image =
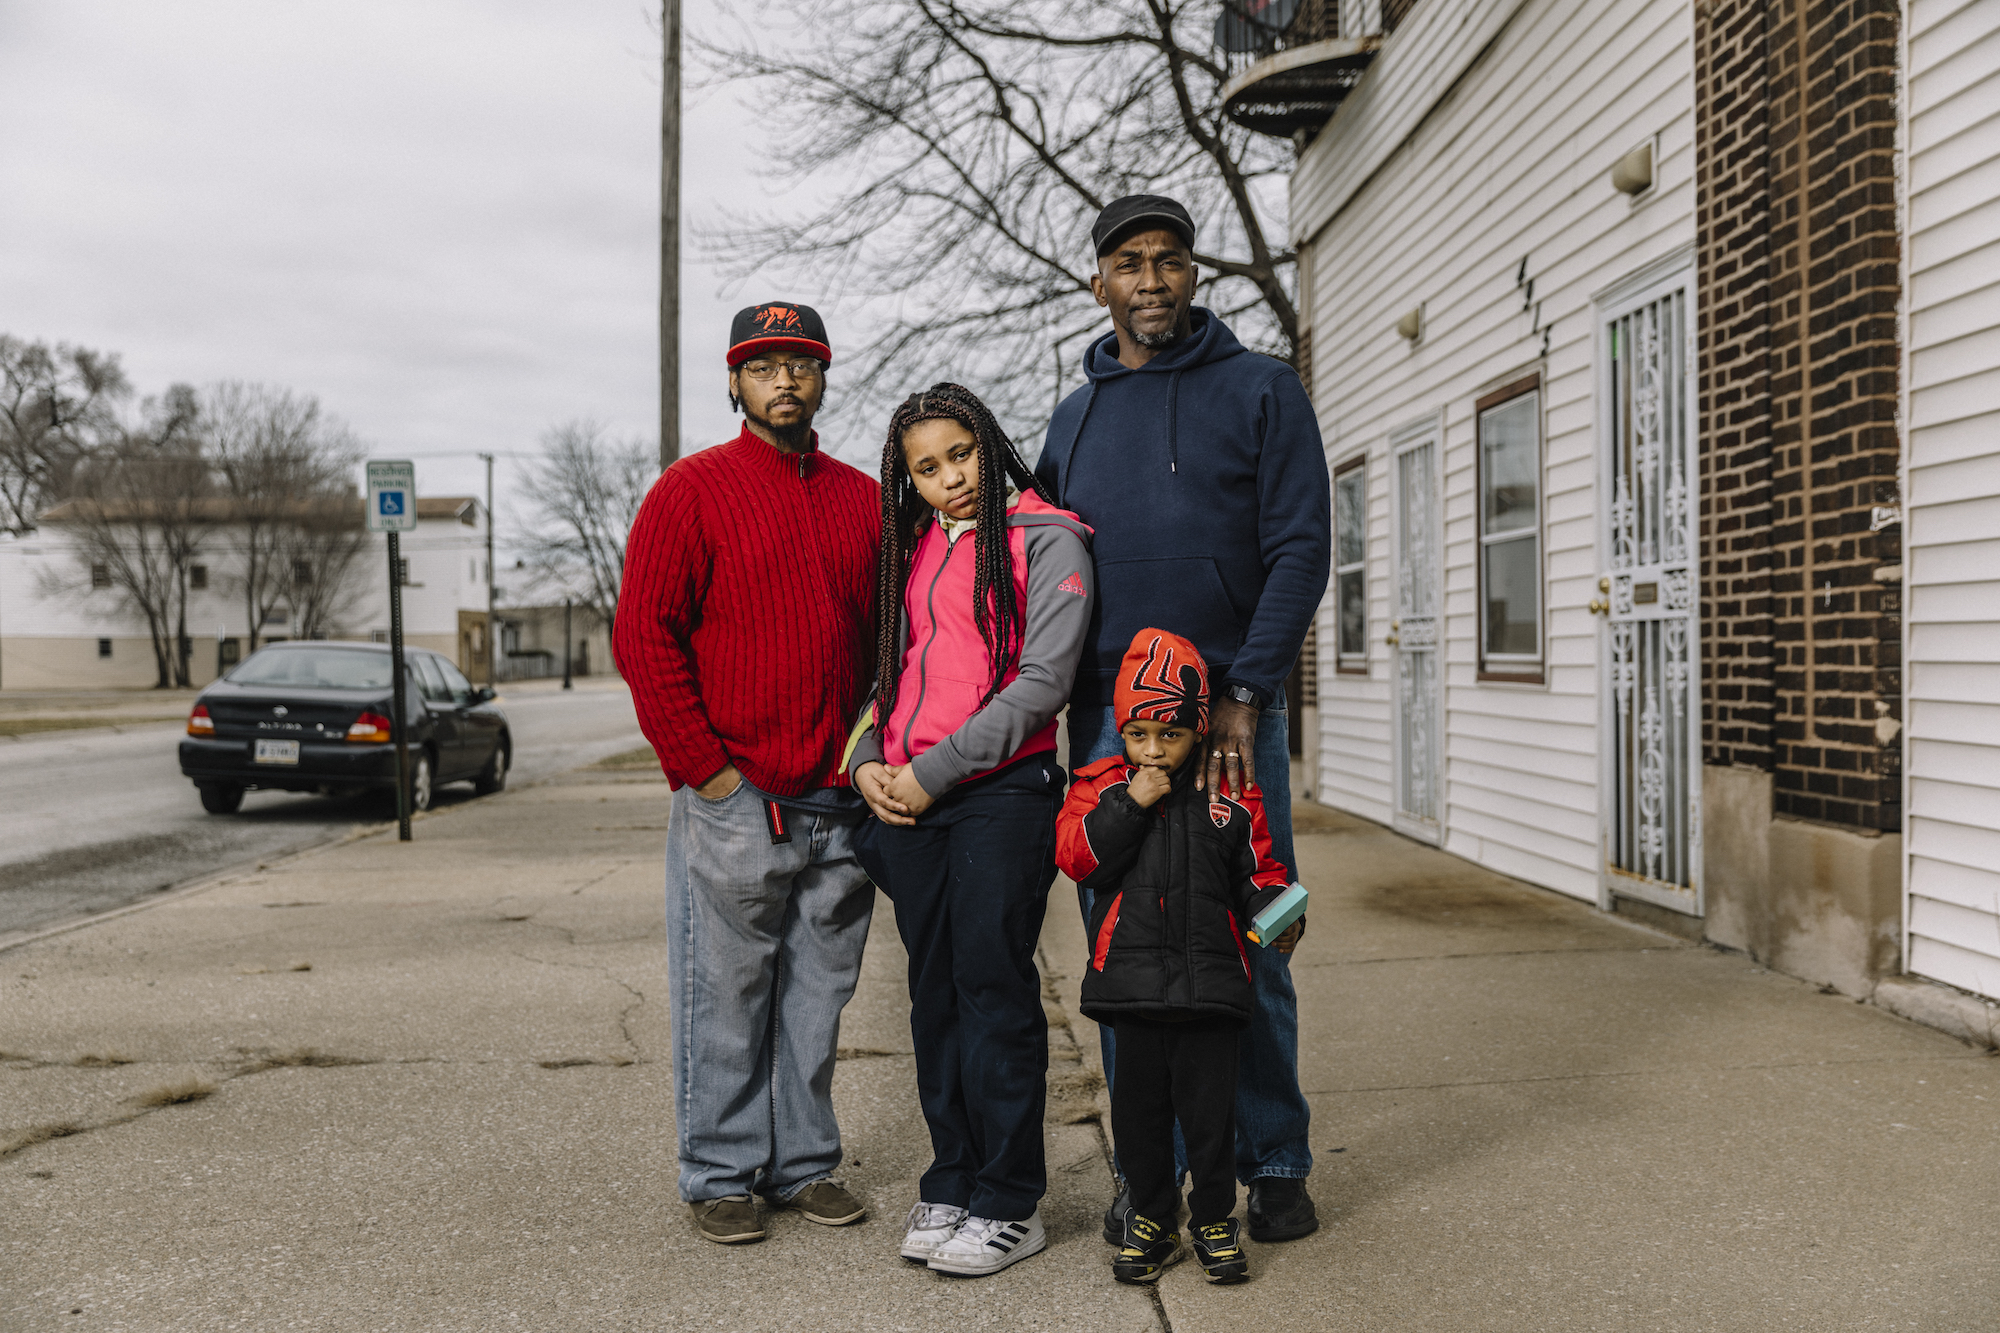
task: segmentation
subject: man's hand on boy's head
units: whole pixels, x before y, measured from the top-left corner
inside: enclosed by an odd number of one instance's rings
[[[1171,788],[1171,771],[1162,767],[1143,766],[1136,768],[1128,780],[1127,793],[1140,808],[1149,808],[1168,794]]]

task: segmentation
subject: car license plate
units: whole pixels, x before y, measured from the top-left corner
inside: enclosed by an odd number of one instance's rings
[[[299,741],[257,740],[255,744],[254,759],[258,763],[297,765],[299,761],[299,751],[300,745]]]

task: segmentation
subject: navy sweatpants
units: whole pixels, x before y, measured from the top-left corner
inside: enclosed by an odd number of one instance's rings
[[[922,1201],[967,1208],[973,1216],[1013,1222],[1031,1217],[1047,1187],[1043,1129],[1048,1031],[1034,955],[1054,874],[1053,831],[1066,778],[1052,753],[1030,757],[947,793],[911,827],[895,827],[870,818],[857,831],[854,848],[863,867],[894,903],[897,926],[908,955],[912,1034],[920,1101],[932,1137],[934,1160],[919,1182]]]

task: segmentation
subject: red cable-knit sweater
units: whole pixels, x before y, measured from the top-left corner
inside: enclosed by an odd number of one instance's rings
[[[772,795],[799,796],[816,787],[848,784],[838,760],[873,674],[873,609],[880,520],[877,482],[819,451],[787,455],[744,428],[737,439],[676,461],[652,487],[630,532],[614,634],[614,654],[631,691],[640,723],[673,787],[701,784],[732,761],[755,787]]]

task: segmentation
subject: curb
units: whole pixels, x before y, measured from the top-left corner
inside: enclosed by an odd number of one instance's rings
[[[1870,998],[1877,1007],[1910,1021],[1942,1031],[1948,1035],[1989,1050],[2000,1048],[2000,1006],[1937,983],[1906,978],[1889,978],[1878,983]]]
[[[396,826],[393,820],[385,825],[373,824],[347,830],[290,850],[275,857],[245,862],[190,879],[140,901],[57,925],[0,937],[0,953],[43,940],[141,912],[168,902],[180,900],[250,875],[295,861],[337,845],[361,839]]]
[[[191,878],[140,901],[59,924],[0,937],[0,953],[194,896],[210,889],[344,845],[393,831],[399,826],[396,819],[359,825],[275,855],[248,861]],[[591,769],[589,764],[525,782],[511,782],[506,792],[494,794],[498,796],[556,783],[559,779]],[[462,802],[412,815],[413,825],[473,807],[474,802]]]
[[[123,735],[164,727],[180,728],[184,723],[172,718],[110,720],[86,726],[54,728],[22,733],[7,733],[0,738],[15,744],[29,744],[66,738],[98,736],[107,733]]]

